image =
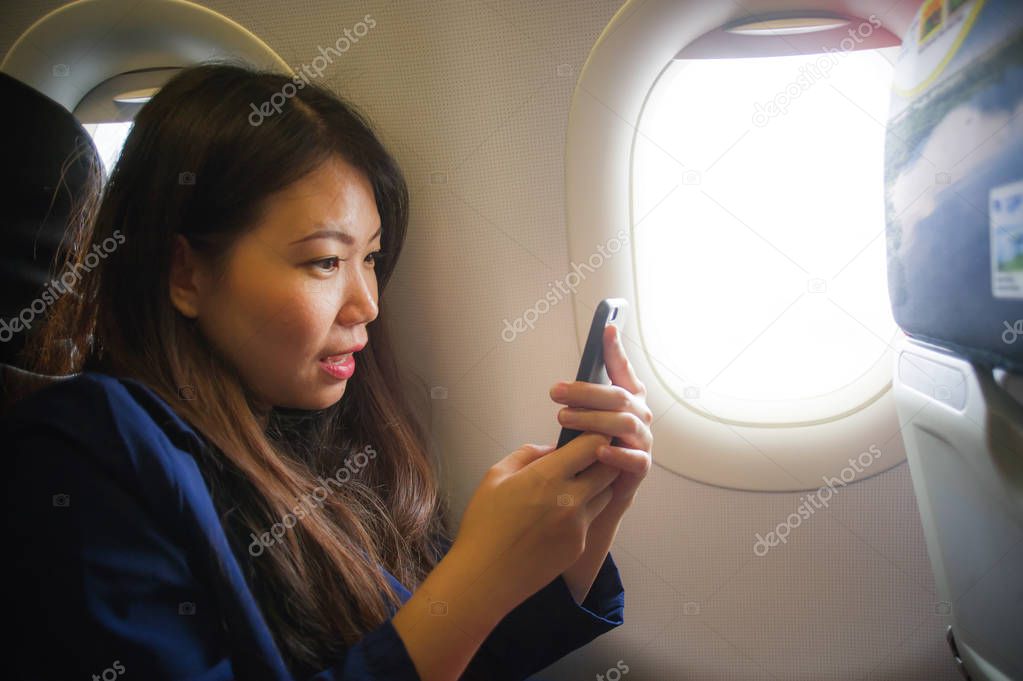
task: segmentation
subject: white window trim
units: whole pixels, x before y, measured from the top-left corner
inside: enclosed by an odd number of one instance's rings
[[[602,33],[583,68],[573,96],[566,139],[566,203],[570,262],[583,263],[618,234],[630,235],[623,248],[581,279],[573,297],[577,337],[581,349],[595,304],[604,297],[620,296],[636,301],[635,255],[632,245],[632,160],[641,113],[657,79],[682,48],[717,28],[748,15],[740,8],[727,3],[705,2],[679,3],[668,0],[631,0],[622,7]],[[796,491],[817,489],[872,445],[881,449],[883,455],[855,477],[859,480],[880,473],[906,460],[891,384],[892,362],[882,360],[871,371],[889,374],[882,390],[857,408],[837,416],[804,423],[767,426],[717,420],[672,395],[658,377],[658,363],[645,351],[638,308],[634,306],[623,329],[627,350],[636,373],[648,390],[647,402],[656,416],[653,462],[688,478],[727,488],[762,491]],[[886,15],[886,2],[863,1],[862,14],[883,16],[883,29],[900,36],[912,20],[912,11]],[[837,1],[813,3],[816,10],[842,10]]]
[[[171,78],[181,70],[180,68],[161,68],[121,74],[105,81],[95,87],[84,96],[72,112],[83,125],[91,124],[133,121],[135,116],[142,107],[144,103],[118,103],[114,98],[119,94],[130,91],[154,88],[159,89]]]
[[[240,58],[258,67],[273,69],[291,75],[292,71],[285,61],[257,36],[227,17],[200,5],[182,0],[150,0],[144,3],[125,3],[118,0],[91,0],[66,4],[40,18],[20,36],[4,57],[0,70],[33,87],[73,112],[88,93],[100,84],[123,74],[154,69],[175,69],[218,58]]]

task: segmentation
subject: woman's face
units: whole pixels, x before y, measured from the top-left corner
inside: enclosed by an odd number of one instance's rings
[[[217,281],[179,235],[172,268],[171,299],[181,313],[197,319],[204,336],[231,362],[263,408],[271,406],[305,409],[324,409],[341,399],[356,359],[331,367],[323,358],[359,349],[368,342],[367,325],[378,316],[375,252],[379,250],[381,223],[370,182],[362,172],[337,157],[269,199],[262,221],[238,240],[229,255],[223,279]]]

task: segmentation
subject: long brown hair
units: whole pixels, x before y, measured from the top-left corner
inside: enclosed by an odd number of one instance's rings
[[[59,298],[24,350],[23,364],[34,371],[55,376],[91,370],[137,379],[159,394],[211,445],[198,457],[211,494],[281,652],[297,675],[325,667],[347,647],[387,619],[400,600],[380,570],[381,564],[413,591],[440,558],[442,541],[450,541],[445,498],[438,492],[440,474],[428,452],[424,429],[405,401],[385,322],[384,292],[404,242],[408,219],[408,189],[401,170],[354,106],[318,85],[235,62],[218,62],[183,69],[141,109],[106,184],[85,196],[83,219],[72,220],[54,271],[87,272],[74,291]],[[264,198],[296,181],[336,155],[365,172],[371,182],[382,223],[382,251],[389,255],[376,263],[381,314],[368,328],[369,342],[340,402],[315,412],[274,408],[264,424],[238,374],[201,335],[195,321],[180,314],[169,299],[170,255],[175,234],[181,234],[221,270],[235,240],[257,221]],[[322,505],[300,503],[317,496],[321,476],[334,476],[346,459],[366,450],[377,454],[342,485],[332,485]],[[250,554],[251,542],[301,507],[308,510],[274,545]],[[107,254],[98,267],[83,267],[94,247],[105,243]]]

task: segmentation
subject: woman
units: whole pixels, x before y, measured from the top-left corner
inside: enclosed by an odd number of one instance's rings
[[[265,679],[522,679],[622,622],[623,592],[608,547],[650,464],[650,411],[613,328],[605,338],[611,387],[572,383],[556,401],[577,407],[573,421],[562,411],[562,423],[588,432],[561,449],[526,444],[492,467],[470,501],[453,544],[443,519],[446,512],[421,425],[410,417],[378,305],[404,242],[409,198],[401,171],[358,112],[324,88],[224,62],[184,69],[141,109],[109,180],[69,230],[61,268],[82,275],[76,289],[61,297],[27,345],[26,366],[41,374],[77,374],[19,401],[2,424],[13,472],[8,478],[8,531],[15,545],[11,597],[18,624],[18,671],[24,678]]]

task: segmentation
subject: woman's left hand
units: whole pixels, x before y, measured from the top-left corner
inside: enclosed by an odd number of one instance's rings
[[[552,388],[550,395],[553,400],[569,406],[558,413],[558,420],[564,426],[586,432],[597,432],[613,437],[606,451],[598,449],[598,461],[619,468],[622,472],[612,485],[613,498],[609,505],[615,507],[619,514],[631,506],[640,484],[650,469],[653,437],[650,426],[653,420],[652,412],[646,405],[646,389],[636,376],[626,355],[617,326],[607,325],[603,337],[605,366],[612,385],[603,385],[580,381],[563,383],[563,392],[558,392],[558,384]]]

